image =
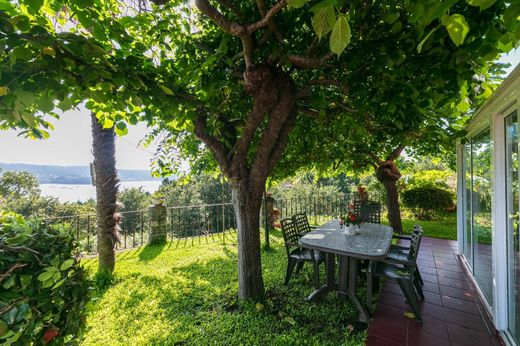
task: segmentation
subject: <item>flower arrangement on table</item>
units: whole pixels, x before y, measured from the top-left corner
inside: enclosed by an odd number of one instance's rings
[[[349,211],[345,220],[347,224],[354,225],[358,225],[362,224],[361,218],[357,215],[355,214],[351,211]]]

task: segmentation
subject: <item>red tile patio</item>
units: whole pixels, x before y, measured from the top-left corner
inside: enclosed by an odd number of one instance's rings
[[[425,300],[421,303],[422,325],[413,320],[406,318],[403,313],[410,310],[397,284],[390,280],[384,283],[372,321],[369,326],[367,345],[371,346],[414,345],[425,346],[460,345],[479,346],[503,344],[494,328],[475,288],[456,253],[458,244],[454,241],[423,237],[418,258],[419,267],[424,281]]]

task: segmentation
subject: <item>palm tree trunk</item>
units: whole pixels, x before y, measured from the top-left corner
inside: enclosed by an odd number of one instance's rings
[[[115,266],[115,246],[118,241],[118,225],[119,217],[117,213],[117,198],[119,181],[115,165],[116,161],[115,156],[115,135],[114,128],[103,128],[94,114],[91,115],[92,127],[94,166],[96,191],[97,235],[97,239],[99,267],[98,271],[113,271]]]

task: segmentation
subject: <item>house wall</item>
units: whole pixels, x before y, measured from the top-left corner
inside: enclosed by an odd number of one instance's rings
[[[467,127],[468,134],[466,138],[470,139],[489,126],[493,145],[492,164],[493,168],[492,183],[492,258],[493,268],[493,302],[487,306],[496,327],[500,331],[507,331],[508,325],[508,281],[507,234],[506,179],[504,118],[515,109],[520,116],[520,64],[495,92],[492,96],[478,111]],[[457,150],[458,184],[457,191],[457,211],[458,215],[457,228],[459,254],[463,255],[463,245],[465,221],[464,207],[466,202],[463,163],[463,145],[459,143]],[[505,332],[504,339],[512,343]]]

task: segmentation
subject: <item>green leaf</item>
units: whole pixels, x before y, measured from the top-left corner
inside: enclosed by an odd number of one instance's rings
[[[54,274],[54,272],[49,271],[45,271],[41,273],[40,273],[37,278],[38,281],[42,281],[43,282],[49,280]]]
[[[122,122],[118,122],[115,127],[115,133],[119,136],[123,136],[127,134],[128,133],[128,129],[126,123]]]
[[[63,262],[60,267],[60,270],[63,271],[68,269],[73,265],[75,260],[72,258]]]
[[[159,88],[166,94],[170,96],[174,95],[174,92],[170,89],[167,87],[163,85],[158,85]]]
[[[6,334],[9,329],[8,328],[7,324],[2,320],[0,320],[0,337],[1,337]]]
[[[41,8],[44,2],[44,0],[27,0],[27,2],[28,6],[36,12]]]
[[[312,25],[315,32],[319,39],[320,39],[324,36],[331,31],[336,21],[336,16],[333,4],[321,8],[316,12],[312,19]]]
[[[14,9],[12,5],[9,1],[4,0],[0,0],[0,11],[9,11]]]
[[[486,9],[492,6],[496,1],[497,0],[466,0],[467,3],[473,6],[479,7],[481,11]]]
[[[394,12],[396,13],[391,13],[387,14],[384,18],[384,21],[389,24],[393,24],[399,17],[400,16],[399,12]]]
[[[0,97],[5,95],[9,93],[9,88],[6,86],[0,86]]]
[[[351,38],[351,32],[349,24],[347,20],[344,16],[340,16],[337,20],[332,31],[330,39],[330,47],[331,51],[339,56],[345,49],[349,43]]]
[[[457,109],[461,112],[466,113],[469,109],[470,105],[467,99],[463,99],[457,106]]]
[[[390,30],[392,34],[393,33],[396,33],[401,31],[402,29],[402,23],[399,21],[396,22],[392,25]]]
[[[441,19],[442,24],[444,25],[448,32],[450,37],[457,47],[463,43],[465,38],[469,31],[469,25],[466,20],[464,16],[459,14],[454,14],[450,16],[446,16]]]
[[[292,325],[295,325],[296,323],[296,321],[291,317],[288,316],[286,317],[282,320]]]
[[[296,8],[300,8],[304,6],[307,2],[309,0],[288,0],[287,3],[290,6],[288,7]]]

